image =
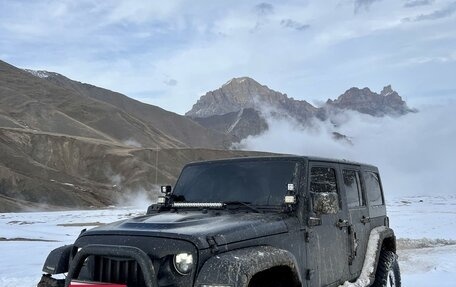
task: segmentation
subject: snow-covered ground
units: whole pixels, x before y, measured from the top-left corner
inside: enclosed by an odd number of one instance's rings
[[[447,287],[452,287],[456,286],[456,196],[447,196],[445,197],[414,197],[404,198],[392,201],[388,208],[388,212],[390,219],[390,225],[395,231],[398,241],[400,266],[402,275],[403,286],[408,287],[433,286]]]
[[[395,231],[398,238],[400,266],[402,272],[403,286],[407,287],[434,286],[456,286],[456,196],[445,197],[414,197],[392,200],[388,206],[391,226]],[[0,214],[0,287],[35,287],[41,276],[41,268],[48,253],[53,249],[62,245],[71,244],[83,228],[90,228],[97,225],[135,216],[144,213],[145,209],[125,208],[99,210],[52,212],[13,213]]]
[[[60,246],[73,243],[75,239],[83,228],[91,228],[98,225],[132,217],[145,213],[146,208],[140,209],[134,209],[120,208],[118,209],[92,210],[76,211],[49,212],[7,213],[0,214],[0,287],[35,287],[41,276],[41,271],[44,261],[51,250]]]

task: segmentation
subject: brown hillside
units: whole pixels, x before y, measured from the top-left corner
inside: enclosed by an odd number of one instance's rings
[[[147,192],[152,194],[157,190],[156,185],[174,183],[183,165],[192,161],[253,155],[258,155],[262,153],[224,150],[194,149],[187,148],[177,149],[151,149],[135,148],[114,144],[108,141],[78,137],[13,128],[0,128],[0,212],[4,212],[21,209],[26,205],[28,209],[42,208],[48,205],[70,208],[79,208],[93,206],[100,207],[113,204],[119,204],[122,197],[139,192]]]

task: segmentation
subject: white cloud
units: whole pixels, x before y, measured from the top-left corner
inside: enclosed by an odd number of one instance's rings
[[[456,11],[456,2],[452,2],[447,5],[431,12],[426,11],[425,13],[420,14],[415,17],[410,18],[406,18],[403,20],[410,21],[428,21],[437,20],[449,17],[453,15]]]
[[[168,1],[151,1],[131,0],[129,1],[113,1],[107,5],[111,6],[106,10],[108,11],[107,18],[111,23],[116,23],[120,21],[125,21],[135,23],[140,23],[161,20],[167,20],[171,17],[175,16],[175,12],[180,11],[182,1],[178,0]]]
[[[12,2],[4,0],[0,14],[0,53],[7,62],[26,68],[50,70],[62,73],[76,80],[87,82],[126,94],[180,113],[186,112],[204,91],[215,89],[232,77],[249,76],[297,99],[322,100],[335,97],[344,90],[354,85],[370,86],[376,89],[388,83],[411,91],[410,95],[421,92],[412,77],[429,78],[428,84],[437,87],[455,85],[437,75],[441,65],[455,65],[451,62],[426,62],[422,65],[430,68],[418,71],[411,65],[394,65],[409,59],[424,59],[438,55],[448,55],[453,52],[455,36],[453,32],[455,17],[446,17],[444,21],[402,22],[403,18],[413,18],[429,12],[429,5],[404,8],[404,2],[391,0],[376,1],[368,9],[353,15],[353,1],[260,1],[256,3],[245,1],[167,1],[163,2],[125,1],[85,1]],[[437,0],[432,5],[434,10],[445,9],[446,3]],[[166,85],[168,79],[175,79],[178,85]],[[445,35],[437,39],[435,35]]]
[[[444,63],[456,61],[456,56],[454,52],[444,56],[431,56],[415,57],[407,59],[405,59],[402,63],[398,63],[398,65],[417,65],[431,63]]]
[[[456,161],[456,155],[454,151],[456,144],[456,115],[453,111],[456,107],[456,101],[450,101],[440,105],[428,105],[419,107],[419,112],[396,118],[387,117],[383,118],[375,118],[354,112],[345,113],[338,120],[344,123],[335,129],[329,122],[319,123],[312,129],[304,129],[295,123],[287,120],[268,120],[269,130],[262,135],[255,137],[250,137],[242,142],[243,147],[247,149],[304,155],[310,155],[353,160],[377,165],[380,169],[385,189],[389,198],[404,195],[454,194],[456,188],[453,181],[454,165]],[[354,145],[339,141],[333,141],[331,133],[335,130],[350,137]]]

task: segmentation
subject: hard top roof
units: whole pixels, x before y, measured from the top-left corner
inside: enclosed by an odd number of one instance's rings
[[[189,163],[189,165],[209,163],[223,162],[234,161],[260,160],[306,160],[310,161],[329,162],[333,163],[346,164],[359,165],[371,167],[376,168],[376,166],[369,164],[362,163],[354,161],[350,161],[345,159],[336,159],[320,157],[312,156],[288,155],[272,155],[268,156],[248,156],[232,158],[221,159],[202,161],[198,161]]]

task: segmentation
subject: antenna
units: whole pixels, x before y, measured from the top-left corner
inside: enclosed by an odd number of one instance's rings
[[[156,150],[156,160],[155,165],[156,169],[155,176],[155,185],[158,185],[158,161],[159,147],[157,143]]]

